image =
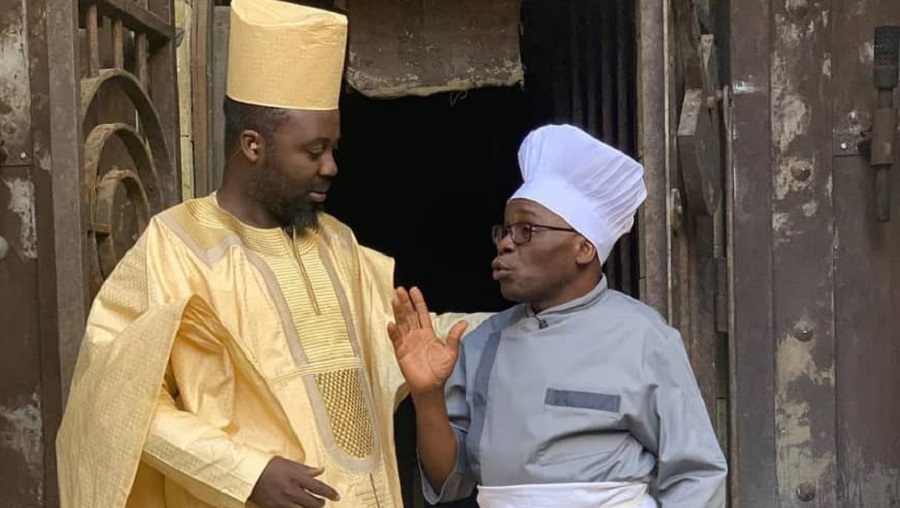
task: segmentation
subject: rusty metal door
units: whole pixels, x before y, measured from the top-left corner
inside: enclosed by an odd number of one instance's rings
[[[52,442],[59,415],[60,385],[55,336],[54,242],[51,215],[47,212],[52,206],[50,148],[47,118],[49,114],[49,88],[47,49],[45,27],[46,5],[21,0],[1,0],[0,5],[0,114],[0,331],[0,345],[5,353],[0,357],[0,490],[5,505],[12,508],[56,505],[54,486],[46,482],[56,477]]]
[[[640,210],[638,242],[640,297],[659,311],[680,331],[711,420],[723,449],[729,448],[729,384],[726,216],[724,195],[726,110],[723,101],[728,89],[725,67],[727,42],[722,35],[727,16],[709,0],[644,0],[637,3],[640,37],[638,66],[640,107],[639,155],[644,165],[649,197]]]
[[[40,506],[53,495],[45,486],[45,478],[55,471],[50,460],[49,436],[54,420],[48,409],[58,405],[46,388],[48,382],[58,384],[58,371],[41,354],[46,329],[40,325],[42,317],[52,316],[52,310],[42,316],[43,305],[49,301],[47,281],[41,275],[46,266],[47,245],[52,245],[52,232],[47,243],[47,225],[37,208],[49,202],[48,148],[46,127],[31,129],[32,119],[47,113],[47,81],[39,77],[47,72],[46,62],[29,62],[29,55],[46,53],[41,22],[44,11],[39,5],[33,8],[22,0],[0,0],[0,148],[0,331],[0,377],[0,489],[3,505],[12,508]]]
[[[729,192],[733,238],[734,420],[735,435],[732,469],[734,499],[742,507],[900,507],[900,441],[897,437],[900,407],[895,401],[900,389],[900,333],[896,325],[900,310],[900,186],[897,172],[877,171],[898,161],[897,39],[891,40],[891,29],[875,31],[879,25],[900,25],[900,3],[895,0],[731,0],[732,117]],[[890,68],[876,72],[876,62]]]
[[[834,268],[836,443],[837,496],[842,506],[900,507],[900,441],[897,430],[900,419],[900,406],[892,401],[900,392],[900,277],[900,177],[900,136],[896,127],[900,102],[900,87],[896,87],[900,52],[900,3],[895,0],[844,0],[832,4],[833,38],[831,51],[832,101],[833,108],[831,153],[833,158]],[[886,90],[879,92],[876,85],[882,74],[894,75]],[[886,161],[894,167],[887,175],[876,167]],[[882,25],[876,35],[873,26]],[[884,217],[884,204],[890,216]],[[874,70],[887,64],[887,69]]]
[[[151,216],[180,199],[178,102],[177,98],[174,11],[173,0],[49,0],[48,4],[58,3],[73,17],[61,16],[47,24],[50,47],[62,49],[51,53],[51,81],[63,104],[72,109],[59,112],[61,122],[51,121],[53,160],[80,161],[65,184],[83,191],[65,198],[54,189],[54,198],[58,236],[78,232],[78,249],[71,252],[65,265],[58,263],[58,270],[77,273],[79,282],[65,287],[65,295],[80,303],[72,314],[60,317],[60,359],[64,392],[69,380],[90,301],[118,260],[134,242]]]
[[[172,0],[0,0],[0,257],[0,372],[0,490],[4,508],[57,506],[54,440],[91,299],[116,262],[133,243],[151,215],[180,200],[178,105],[175,74],[175,32]]]

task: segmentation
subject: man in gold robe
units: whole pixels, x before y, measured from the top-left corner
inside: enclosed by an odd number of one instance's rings
[[[406,393],[385,326],[392,318],[393,260],[358,244],[350,229],[320,210],[337,170],[333,154],[340,134],[338,104],[346,41],[346,18],[340,14],[271,0],[233,0],[232,7],[226,111],[226,145],[229,151],[221,189],[211,196],[185,202],[157,215],[105,283],[92,307],[57,445],[62,508],[314,507],[399,508],[402,504],[393,440],[393,412]],[[442,315],[443,330],[461,316]],[[485,316],[470,315],[473,324]]]

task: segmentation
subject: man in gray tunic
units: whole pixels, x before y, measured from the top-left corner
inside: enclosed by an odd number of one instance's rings
[[[529,134],[518,153],[525,182],[507,204],[504,224],[493,229],[498,252],[492,270],[505,298],[521,303],[483,322],[459,345],[465,325],[460,322],[443,342],[436,338],[421,291],[398,288],[394,321],[389,330],[401,368],[409,384],[417,415],[419,454],[426,497],[431,504],[469,497],[477,485],[481,508],[557,507],[640,507],[693,508],[725,506],[726,461],[715,436],[679,333],[646,305],[608,288],[601,269],[617,240],[631,229],[635,212],[646,196],[642,167],[632,159],[572,126],[545,126]]]

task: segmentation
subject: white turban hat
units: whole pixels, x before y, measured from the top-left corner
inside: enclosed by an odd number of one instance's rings
[[[618,239],[632,229],[635,213],[647,196],[643,175],[643,167],[630,157],[571,125],[549,125],[534,130],[523,141],[518,154],[524,184],[509,199],[526,199],[539,203],[558,215],[596,247],[601,262],[605,263]]]

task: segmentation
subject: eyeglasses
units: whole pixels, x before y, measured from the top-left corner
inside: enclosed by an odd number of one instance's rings
[[[492,235],[494,244],[497,245],[509,234],[514,244],[518,245],[522,245],[531,241],[534,230],[543,230],[569,232],[577,232],[574,229],[527,223],[517,223],[508,225],[496,225],[492,227]]]

